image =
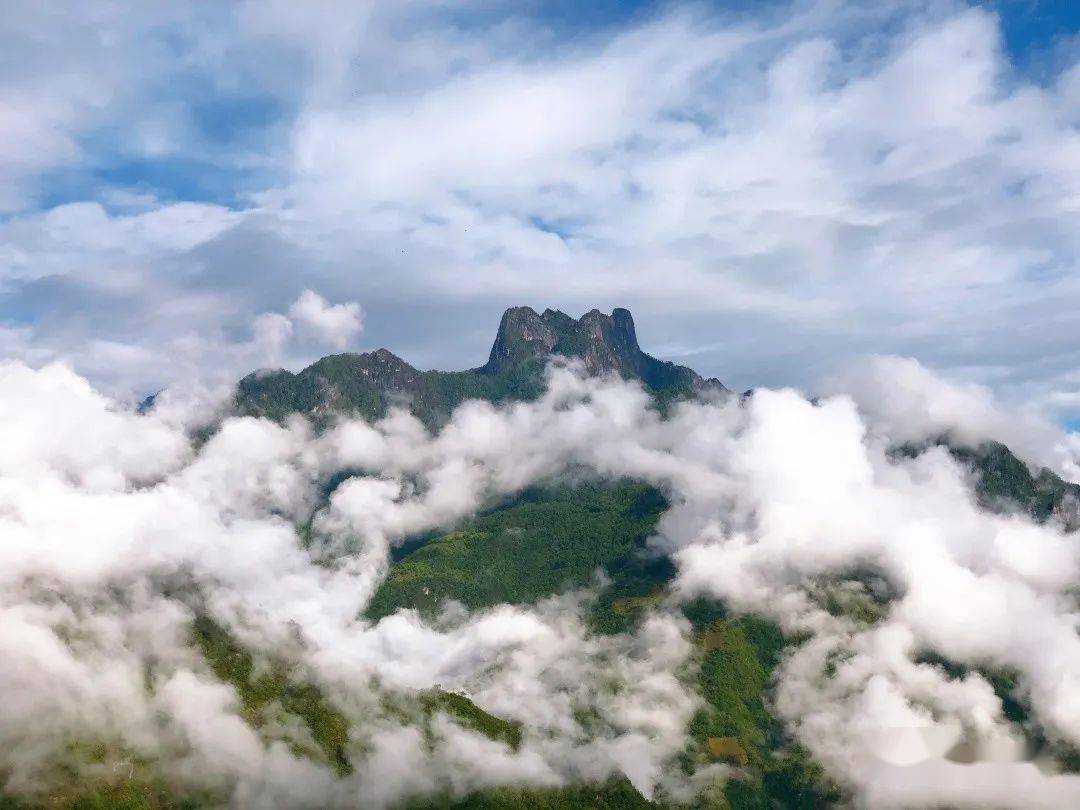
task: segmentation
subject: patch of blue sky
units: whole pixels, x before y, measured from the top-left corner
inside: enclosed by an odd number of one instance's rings
[[[216,161],[210,162],[184,156],[180,157],[128,159],[97,170],[92,178],[104,187],[144,190],[164,201],[185,201],[214,203],[235,208],[243,208],[250,204],[249,195],[271,184],[264,169],[225,166]]]
[[[209,97],[194,101],[189,108],[191,122],[198,135],[214,145],[231,145],[248,142],[288,119],[290,110],[281,100],[267,96],[250,96],[246,97],[227,97],[217,98]]]
[[[534,14],[537,19],[555,27],[573,30],[603,28],[624,25],[653,14],[660,8],[669,7],[645,0],[596,0],[590,3],[581,3],[574,0],[554,0],[553,2],[537,3],[533,6]]]
[[[185,104],[182,130],[175,145],[162,155],[144,155],[126,145],[122,132],[115,129],[98,130],[85,136],[80,145],[86,160],[80,164],[57,169],[39,177],[39,207],[46,208],[78,200],[98,199],[107,204],[110,190],[117,188],[151,195],[163,201],[187,201],[215,203],[236,208],[246,206],[249,194],[270,187],[279,179],[272,156],[287,136],[289,112],[280,101],[267,97],[214,97],[208,87],[206,97]]]
[[[529,222],[538,230],[555,235],[564,241],[573,237],[575,233],[580,227],[582,223],[568,218],[554,219],[550,219],[534,215],[529,218]]]
[[[47,209],[68,203],[96,199],[108,209],[112,208],[113,192],[118,190],[151,197],[163,202],[183,201],[212,203],[239,209],[250,205],[249,195],[273,184],[263,169],[228,166],[186,155],[180,156],[141,158],[129,157],[107,162],[97,166],[75,166],[52,171],[39,178],[38,208]]]
[[[1011,61],[1029,77],[1048,78],[1059,70],[1067,49],[1080,31],[1080,3],[1075,0],[966,0],[970,5],[996,13],[1000,17],[1004,48]],[[585,4],[572,0],[555,0],[532,4],[533,16],[567,32],[584,31],[626,25],[671,9],[678,4],[639,0],[599,0]],[[790,10],[793,4],[782,0],[713,0],[693,6],[730,19],[752,19]],[[902,24],[904,3],[898,3],[894,24]],[[875,16],[877,25],[886,25],[877,8]]]
[[[999,16],[1004,49],[1010,60],[1026,79],[1046,83],[1051,82],[1068,61],[1075,60],[1080,44],[1080,3],[1075,0],[969,0],[971,5],[992,11]]]
[[[448,13],[463,27],[473,24],[483,25],[508,14],[517,18],[529,20],[547,29],[560,40],[569,42],[578,39],[587,39],[592,35],[634,26],[648,20],[655,19],[682,7],[730,22],[734,21],[766,18],[773,14],[782,13],[791,6],[791,0],[708,0],[704,2],[674,2],[670,0],[594,0],[584,3],[579,0],[531,0],[531,2],[482,5],[459,11],[453,10]]]

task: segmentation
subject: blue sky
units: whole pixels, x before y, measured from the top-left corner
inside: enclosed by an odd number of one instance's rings
[[[0,80],[7,103],[0,129],[0,353],[34,363],[65,360],[105,388],[127,396],[212,375],[225,379],[261,365],[300,365],[341,345],[334,305],[359,304],[364,316],[346,330],[349,349],[388,346],[422,367],[463,367],[482,363],[502,308],[520,303],[567,310],[630,306],[646,348],[740,387],[789,384],[807,387],[863,353],[901,353],[1069,421],[1080,415],[1080,338],[1076,216],[1080,203],[1080,11],[1074,2],[994,2],[596,3],[410,3],[393,4],[250,2],[133,9],[102,1],[66,8],[28,3],[1,22]],[[326,311],[290,319],[289,309],[308,288],[323,296]]]
[[[1075,37],[1080,28],[1080,6],[1067,0],[1000,0],[976,5],[989,9],[999,16],[1004,45],[1011,61],[1023,71],[1042,79],[1050,78],[1075,56]]]

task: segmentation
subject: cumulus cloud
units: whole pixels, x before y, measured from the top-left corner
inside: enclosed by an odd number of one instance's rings
[[[1076,461],[1080,445],[1076,435],[1063,432],[1036,409],[1003,406],[986,385],[943,378],[913,359],[894,356],[880,356],[861,360],[825,382],[821,390],[827,393],[845,392],[854,399],[869,427],[896,442],[923,443],[947,438],[958,444],[974,447],[988,441],[1001,441],[1030,464],[1048,467],[1073,480],[1080,476]]]
[[[931,651],[957,662],[1015,668],[1023,674],[1024,686],[1045,728],[1075,744],[1080,729],[1071,715],[1077,687],[1076,607],[1069,594],[1079,572],[1076,540],[1052,527],[1036,527],[1020,518],[987,514],[975,505],[962,470],[939,448],[901,462],[888,455],[888,437],[872,435],[850,399],[836,396],[814,406],[793,392],[756,392],[727,468],[746,521],[722,519],[676,554],[687,593],[710,592],[814,635],[788,659],[778,683],[777,706],[811,750],[882,806],[917,806],[930,800],[976,806],[996,801],[1009,806],[1049,806],[1057,795],[1078,796],[1080,779],[1057,777],[1032,796],[1029,781],[1042,779],[1024,758],[1014,730],[1002,721],[999,700],[978,675],[950,682],[938,668],[918,661],[918,654]],[[807,581],[858,569],[878,570],[898,595],[881,622],[867,628],[826,614],[807,593]],[[1005,759],[995,767],[1018,777],[995,781],[996,798],[977,774],[942,761],[946,752],[962,740]],[[941,776],[950,784],[938,794],[930,785]],[[944,390],[938,379],[925,396]],[[953,400],[969,393],[962,389],[948,392]]]
[[[407,535],[468,515],[494,493],[508,491],[559,467],[556,459],[538,459],[531,475],[509,470],[510,461],[489,444],[467,459],[462,443],[479,418],[499,421],[499,413],[481,409],[461,431],[434,440],[410,417],[400,414],[375,427],[350,422],[321,437],[302,423],[280,426],[252,419],[228,420],[197,452],[180,426],[153,412],[143,417],[109,402],[68,370],[54,365],[38,371],[10,363],[3,372],[13,387],[4,404],[14,454],[0,477],[5,665],[1,677],[21,698],[2,723],[13,790],[42,789],[42,770],[70,738],[113,739],[142,756],[160,757],[165,774],[190,786],[227,791],[237,801],[283,806],[350,806],[358,792],[391,800],[433,789],[461,792],[486,785],[521,781],[545,785],[624,772],[644,794],[652,793],[666,761],[677,752],[696,700],[676,673],[690,652],[680,622],[659,616],[633,637],[594,638],[585,627],[577,601],[568,597],[529,608],[505,607],[433,627],[404,612],[374,625],[357,618],[387,565],[387,548]],[[288,650],[297,633],[303,641],[298,661],[355,711],[357,773],[347,779],[292,755],[283,740],[266,740],[242,721],[234,695],[201,666],[188,641],[192,586],[213,613],[257,649]],[[529,723],[523,747],[516,753],[438,721],[435,748],[378,711],[378,689],[468,688],[483,707]],[[369,470],[339,488],[313,524],[319,544],[350,549],[328,568],[299,542],[296,528],[318,505],[318,485],[345,463]],[[404,745],[414,765],[396,777],[378,768],[380,749]],[[606,723],[603,737],[584,735],[574,711],[591,706]],[[427,482],[424,493],[408,494],[402,480],[420,474]],[[190,582],[173,597],[161,582]],[[82,442],[75,431],[89,431],[100,441]],[[461,480],[462,465],[476,466],[477,474]]]
[[[354,301],[331,305],[315,292],[306,289],[289,308],[287,314],[264,312],[253,318],[250,324],[250,339],[224,347],[232,357],[218,367],[215,381],[229,385],[237,375],[253,369],[278,368],[284,366],[296,367],[327,348],[344,350],[362,330],[362,317],[360,305]],[[200,343],[187,348],[198,352],[205,345]],[[204,374],[195,378],[199,382],[205,381],[208,376]]]
[[[692,658],[685,620],[661,607],[630,635],[593,636],[581,616],[581,595],[564,594],[527,607],[501,606],[472,615],[452,610],[430,623],[406,610],[372,623],[358,617],[388,568],[390,548],[410,535],[456,522],[498,496],[572,469],[653,482],[671,499],[653,543],[673,555],[679,570],[672,598],[713,595],[738,611],[761,612],[808,639],[790,651],[779,671],[774,705],[791,730],[831,773],[871,807],[912,806],[932,801],[1041,807],[1080,796],[1080,777],[1047,774],[1028,763],[1022,731],[1006,719],[991,685],[975,672],[958,681],[922,657],[932,652],[956,663],[1014,670],[1048,739],[1080,744],[1078,611],[1072,593],[1080,568],[1075,534],[980,509],[963,470],[939,447],[905,459],[888,452],[913,426],[891,427],[844,394],[812,403],[792,390],[760,390],[747,400],[683,403],[662,419],[639,387],[616,379],[586,380],[574,364],[550,369],[547,392],[535,403],[465,403],[435,436],[403,411],[374,424],[346,420],[317,435],[301,419],[281,426],[257,419],[226,419],[208,441],[194,446],[177,411],[139,415],[119,407],[66,368],[3,365],[5,445],[14,452],[0,470],[1,683],[18,698],[0,726],[10,790],[33,790],[71,738],[106,738],[160,764],[170,779],[266,806],[350,806],[360,794],[374,805],[439,790],[457,793],[496,783],[551,785],[624,773],[643,794],[679,795],[672,767],[699,699],[683,676]],[[192,610],[199,604],[253,648],[282,656],[313,678],[349,718],[353,774],[345,777],[290,752],[299,729],[248,727],[231,690],[217,681],[188,642]],[[384,696],[436,686],[468,691],[481,708],[525,724],[517,752],[440,718],[434,719],[434,743],[379,708]],[[857,569],[876,571],[891,596],[879,621],[868,624],[822,610],[815,584]],[[943,412],[969,394],[915,368],[907,386]],[[350,476],[323,502],[320,485],[344,470]],[[961,765],[953,752],[962,746],[980,764]],[[583,707],[597,718],[588,730],[579,723]],[[297,534],[310,518],[311,547]],[[1005,778],[983,779],[988,762]]]
[[[319,338],[335,348],[342,350],[358,335],[362,328],[361,312],[359,304],[352,302],[330,305],[320,296],[311,290],[304,290],[289,309],[289,315],[296,322],[314,331]]]

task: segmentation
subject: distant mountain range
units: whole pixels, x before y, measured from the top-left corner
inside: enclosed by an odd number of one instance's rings
[[[298,373],[282,370],[254,372],[239,382],[235,403],[237,413],[279,419],[291,413],[302,413],[318,421],[334,414],[349,414],[369,419],[381,417],[393,403],[407,404],[415,415],[431,427],[443,423],[455,407],[467,399],[494,401],[535,399],[544,389],[543,367],[552,355],[580,359],[591,374],[615,373],[626,379],[638,380],[662,401],[694,396],[705,391],[727,391],[719,379],[705,379],[690,368],[657,359],[639,348],[633,317],[627,309],[615,308],[609,316],[595,309],[576,319],[560,311],[548,309],[541,314],[528,307],[513,307],[504,312],[487,363],[466,371],[420,371],[385,348],[367,353],[346,353],[325,357]]]

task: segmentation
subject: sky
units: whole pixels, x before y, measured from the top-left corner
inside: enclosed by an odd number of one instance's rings
[[[1080,7],[1065,0],[977,2],[807,2],[624,3],[403,2],[392,3],[18,4],[0,19],[0,354],[38,366],[60,359],[114,397],[137,399],[162,387],[228,381],[261,366],[301,367],[324,353],[387,347],[422,369],[481,365],[505,307],[632,309],[644,350],[718,377],[732,388],[791,385],[808,388],[866,354],[901,355],[1075,427],[1080,416],[1080,229]]]

